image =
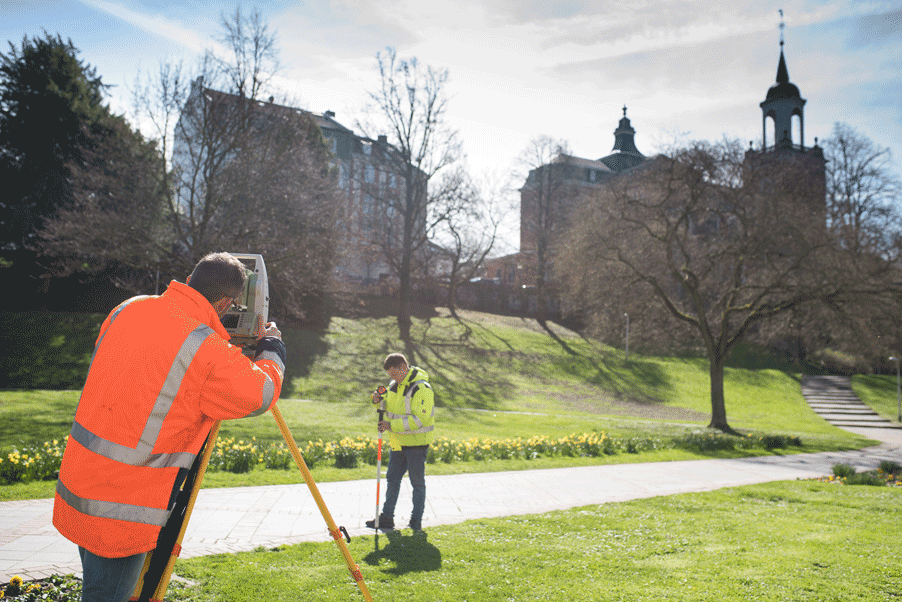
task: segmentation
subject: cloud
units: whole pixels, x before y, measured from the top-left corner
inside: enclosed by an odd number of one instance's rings
[[[150,14],[142,13],[118,3],[102,0],[81,0],[85,5],[118,18],[127,23],[137,28],[178,43],[195,53],[201,53],[211,45],[208,37],[186,26],[180,22],[160,14]]]
[[[582,1],[578,0],[557,1],[551,0],[484,0],[483,4],[490,19],[496,23],[517,24],[533,23],[554,20],[565,20],[580,16],[585,16],[605,14],[618,7],[619,3],[615,0]]]
[[[891,45],[898,49],[899,42],[902,41],[902,9],[897,11],[868,15],[854,19],[852,26],[852,32],[849,39],[850,48],[861,48],[871,46],[882,46]]]
[[[389,3],[366,0],[335,0],[330,2],[311,2],[287,8],[273,18],[273,24],[278,28],[280,41],[284,51],[297,55],[318,54],[324,57],[347,59],[373,55],[387,45],[402,47],[415,44],[420,37],[404,24],[404,19],[394,12],[398,9]]]
[[[652,90],[669,89],[711,96],[730,95],[736,87],[741,87],[750,79],[760,78],[762,66],[772,62],[775,75],[778,55],[776,44],[768,45],[757,32],[742,35],[686,44],[647,48],[637,45],[638,49],[604,57],[561,63],[548,69],[548,75],[568,81],[594,81],[601,88],[617,86],[637,90]],[[761,85],[773,83],[768,80],[761,81]],[[771,57],[762,63],[760,57]]]

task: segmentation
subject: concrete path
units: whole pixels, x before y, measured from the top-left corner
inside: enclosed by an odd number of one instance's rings
[[[427,476],[427,504],[423,528],[481,518],[536,513],[582,506],[780,480],[805,479],[831,474],[833,464],[848,463],[862,470],[875,469],[883,459],[902,463],[902,430],[868,429],[867,435],[884,442],[879,446],[857,451],[721,460],[705,460],[601,466],[445,476]],[[183,542],[183,557],[252,550],[259,546],[271,547],[303,541],[330,541],[326,526],[306,485],[293,485],[201,490]],[[53,500],[31,500],[0,503],[0,584],[17,574],[27,580],[43,578],[53,574],[80,574],[81,568],[76,546],[60,536],[51,523]],[[374,480],[318,484],[319,490],[337,525],[346,527],[352,537],[374,533],[363,524],[375,515]],[[410,511],[411,490],[405,478],[397,509],[396,524],[405,525]]]

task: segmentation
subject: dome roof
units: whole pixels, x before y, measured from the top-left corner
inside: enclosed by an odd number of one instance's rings
[[[767,93],[766,100],[768,101],[776,99],[800,99],[801,97],[798,87],[789,82],[782,82],[774,85],[770,87]]]

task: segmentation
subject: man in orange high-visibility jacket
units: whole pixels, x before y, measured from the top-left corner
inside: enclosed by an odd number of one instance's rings
[[[219,320],[245,287],[246,268],[228,253],[209,254],[196,265],[186,284],[173,281],[163,295],[134,297],[117,306],[102,324],[61,465],[55,500],[53,523],[61,534],[78,545],[83,564],[83,602],[122,602],[129,598],[140,575],[146,553],[154,549],[162,526],[166,523],[178,491],[215,421],[253,416],[266,412],[279,397],[287,353],[275,323],[259,324],[256,355],[253,362],[228,342],[229,336]]]

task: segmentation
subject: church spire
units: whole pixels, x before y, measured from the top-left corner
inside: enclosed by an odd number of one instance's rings
[[[781,20],[779,27],[780,27],[780,57],[779,61],[776,81],[780,84],[789,83],[788,71],[783,50],[784,44],[784,34],[785,24],[783,20],[783,10],[779,9]]]

